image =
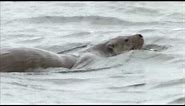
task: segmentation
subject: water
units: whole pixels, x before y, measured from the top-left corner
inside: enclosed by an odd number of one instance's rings
[[[185,104],[185,73],[184,69],[185,57],[184,59],[185,49],[184,45],[185,39],[185,26],[184,22],[185,16],[185,2],[1,2],[1,47],[34,47],[56,52],[66,51],[69,53],[77,53],[89,44],[95,44],[122,34],[122,36],[131,34],[140,33],[144,36],[145,40],[144,50],[138,50],[132,51],[116,56],[100,60],[80,70],[70,70],[62,68],[34,69],[40,72],[15,73],[1,73],[0,94],[0,104]],[[77,49],[72,49],[72,48],[82,47]]]

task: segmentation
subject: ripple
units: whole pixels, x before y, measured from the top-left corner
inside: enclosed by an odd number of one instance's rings
[[[87,36],[85,35],[90,35],[92,33],[88,32],[77,32],[75,33],[74,33],[62,36],[62,39],[64,37],[68,37],[66,38],[71,37],[78,37],[79,38]]]
[[[41,80],[41,79],[39,80],[46,82],[50,82],[54,83],[58,85],[59,84],[63,84],[61,85],[66,84],[79,83],[88,81],[91,79],[83,79],[79,78],[81,79],[77,78],[68,78],[64,79],[45,79]]]
[[[138,32],[142,33],[153,32],[154,32],[157,30],[155,29],[143,29]]]
[[[131,84],[123,86],[119,87],[121,86],[117,87],[109,87],[109,89],[120,89],[118,90],[123,89],[129,87],[130,88],[131,87],[135,88],[136,87],[142,87],[146,85],[146,83],[133,83],[135,84]]]
[[[184,84],[185,83],[185,79],[184,78],[180,78],[182,79],[171,80],[164,82],[161,83],[156,85],[157,86],[152,87],[155,88],[167,87],[172,86],[176,86],[180,84]]]
[[[118,64],[116,65],[105,67],[98,68],[92,69],[94,68],[84,69],[77,69],[64,71],[58,72],[61,73],[77,73],[81,72],[79,73],[85,72],[89,72],[100,71],[108,69],[110,69],[122,66],[122,64]]]
[[[126,11],[127,13],[138,14],[143,14],[148,15],[157,16],[161,14],[158,10],[148,8],[140,7],[133,7],[135,8],[131,8]]]
[[[17,41],[17,43],[32,43],[37,42],[35,43],[40,42],[45,38],[41,37],[34,37],[32,38],[26,39]]]
[[[152,44],[148,44],[144,46],[143,49],[146,50],[158,51],[162,51],[168,49],[168,46],[166,45],[162,45]]]

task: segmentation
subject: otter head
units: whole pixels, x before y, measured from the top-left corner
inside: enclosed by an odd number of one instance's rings
[[[144,43],[143,36],[140,34],[133,34],[135,35],[127,36],[119,36],[115,38],[111,39],[106,43],[106,48],[109,49],[107,50],[111,52],[111,54],[116,55],[123,53],[125,51],[139,49],[141,49]]]

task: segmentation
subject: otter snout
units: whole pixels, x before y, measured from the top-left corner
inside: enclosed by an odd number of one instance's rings
[[[143,35],[139,34],[135,34],[132,36],[136,36],[140,38],[143,38]]]

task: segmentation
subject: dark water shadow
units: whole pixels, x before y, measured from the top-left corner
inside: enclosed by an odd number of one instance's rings
[[[150,44],[146,44],[148,45],[144,45],[142,49],[145,50],[156,51],[158,52],[166,50],[171,46],[164,45]]]
[[[176,98],[173,100],[167,103],[168,105],[172,104],[185,105],[185,95],[184,93],[184,97],[180,97]]]
[[[176,86],[181,84],[185,84],[185,78],[181,78],[179,79],[171,80],[164,82],[162,82],[150,88],[153,89],[165,87],[167,87]],[[185,89],[185,88],[184,87],[184,89]]]

